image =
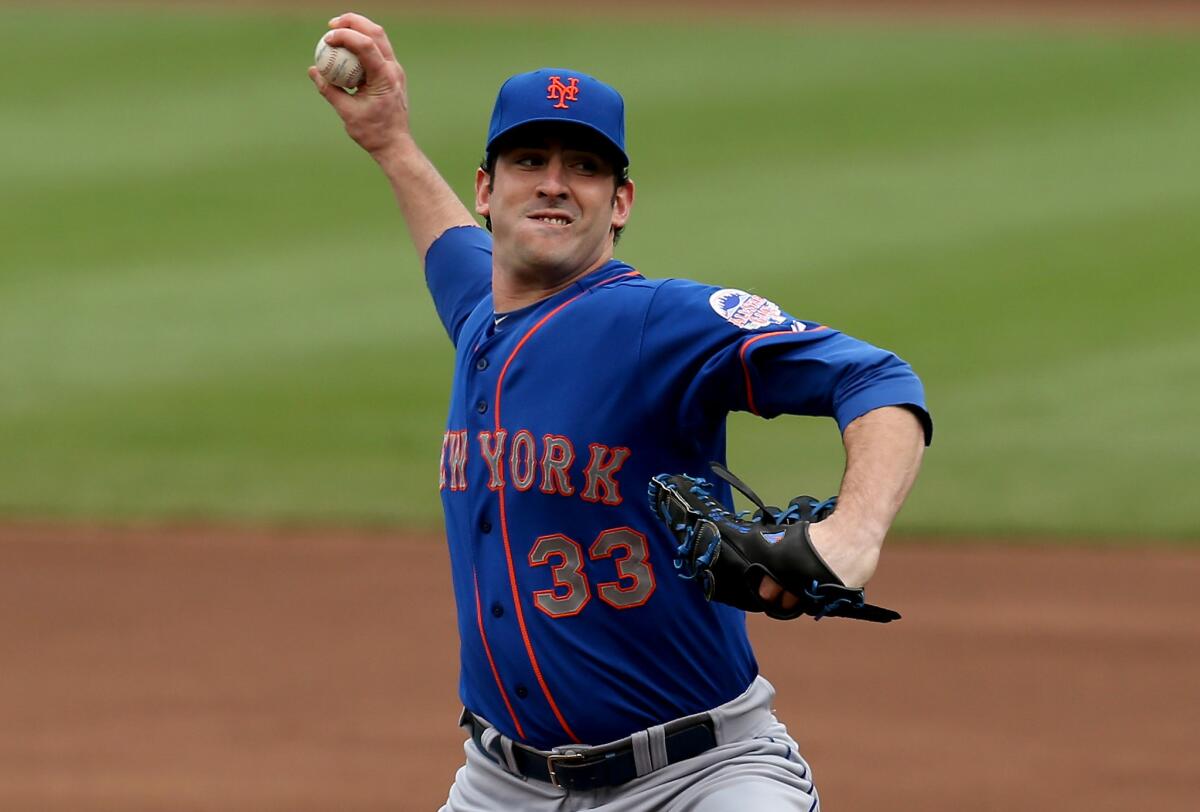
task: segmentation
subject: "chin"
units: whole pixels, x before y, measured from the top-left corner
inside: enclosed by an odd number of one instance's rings
[[[575,262],[568,258],[546,255],[532,255],[524,258],[522,264],[529,274],[544,279],[566,277],[579,269],[579,263]]]
[[[517,253],[521,265],[532,270],[558,272],[569,272],[580,261],[576,252],[563,250],[560,246],[556,251],[554,247],[545,246],[538,248],[527,244]]]

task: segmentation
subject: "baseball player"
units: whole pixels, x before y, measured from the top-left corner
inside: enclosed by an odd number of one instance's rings
[[[920,381],[898,357],[825,326],[795,318],[762,296],[678,279],[650,279],[612,254],[636,201],[625,141],[623,100],[615,89],[577,70],[541,69],[511,77],[499,88],[474,189],[479,224],[421,152],[410,134],[405,76],[383,29],[362,15],[344,14],[331,20],[327,42],[354,51],[366,69],[366,84],[353,96],[308,73],[355,141],[377,161],[391,184],[418,253],[437,312],[457,352],[439,476],[461,640],[460,689],[466,758],[450,790],[444,810],[815,810],[820,805],[809,767],[771,708],[774,688],[758,674],[741,606],[781,616],[861,613],[861,588],[875,571],[883,539],[913,481],[932,429]],[[725,417],[731,410],[832,416],[842,431],[848,461],[835,512],[798,505],[741,521],[719,510],[732,496],[726,482],[708,483],[709,461],[725,459]],[[799,550],[828,568],[816,581],[844,584],[843,597],[813,605],[806,578],[784,577]],[[731,551],[739,533],[759,545],[720,554],[723,565],[741,560],[739,597],[730,601],[726,575],[711,579],[716,522]],[[668,501],[682,490],[695,493],[691,506]]]

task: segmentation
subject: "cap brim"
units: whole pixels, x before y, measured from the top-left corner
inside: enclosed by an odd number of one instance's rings
[[[486,153],[491,156],[495,145],[508,135],[526,127],[543,124],[568,125],[585,129],[599,136],[614,154],[620,158],[620,167],[629,167],[629,159],[627,155],[605,132],[591,124],[561,117],[546,116],[535,118],[527,119],[512,125],[498,132],[486,145]]]

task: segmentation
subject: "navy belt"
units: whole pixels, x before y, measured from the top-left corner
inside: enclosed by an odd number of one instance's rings
[[[557,787],[570,790],[587,790],[620,785],[638,777],[632,740],[624,739],[612,745],[582,749],[574,752],[547,752],[534,749],[514,741],[511,749],[517,775],[542,781]],[[716,746],[715,728],[710,716],[704,715],[669,722],[664,727],[667,764],[672,764],[700,755]],[[508,770],[510,766],[483,746],[482,735],[489,728],[468,710],[464,709],[460,724],[469,728],[473,740],[484,754]]]

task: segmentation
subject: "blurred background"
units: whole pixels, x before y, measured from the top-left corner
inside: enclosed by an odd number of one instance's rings
[[[354,769],[328,776],[311,807],[286,780],[246,793],[153,765],[158,748],[114,697],[148,715],[138,680],[164,683],[163,708],[194,698],[195,726],[155,730],[172,740],[226,736],[203,723],[211,712],[243,714],[231,729],[253,741],[321,741],[373,756],[371,777],[393,775],[385,755],[408,736],[364,722],[422,669],[411,654],[454,632],[448,602],[433,617],[420,614],[448,592],[436,481],[453,353],[426,294],[423,276],[381,172],[350,140],[304,74],[327,18],[346,9],[323,2],[0,3],[8,48],[0,104],[0,612],[1,743],[0,799],[14,809],[77,808],[253,808],[402,808],[406,785],[371,795]],[[384,24],[408,74],[413,131],[463,200],[470,200],[492,100],[509,73],[562,63],[606,79],[625,93],[637,207],[617,253],[650,277],[680,276],[761,293],[792,312],[897,351],[922,375],[937,428],[921,477],[897,524],[892,588],[936,591],[943,603],[905,605],[944,619],[974,600],[980,612],[1023,597],[1031,611],[1006,617],[1005,642],[1043,621],[1045,595],[1084,571],[1099,585],[1066,598],[1071,620],[1048,624],[1047,650],[1078,651],[1071,676],[1024,658],[1030,685],[988,683],[993,662],[980,649],[900,642],[895,662],[960,663],[955,685],[991,686],[997,724],[1030,721],[1010,738],[1019,744],[1047,721],[1012,712],[1032,697],[1061,708],[1050,683],[1095,699],[1083,716],[1103,720],[1113,694],[1156,705],[1143,740],[1172,743],[1175,768],[1151,752],[1112,756],[1131,792],[1151,781],[1180,791],[1157,809],[1196,796],[1195,741],[1178,726],[1194,715],[1195,666],[1168,688],[1159,678],[1198,638],[1178,625],[1197,611],[1200,439],[1200,3],[1104,0],[725,4],[606,3],[603,12],[531,4],[365,2],[356,7]],[[770,501],[837,490],[843,456],[832,421],[732,417],[729,465]],[[297,675],[267,661],[264,644],[340,664],[278,695],[311,710],[356,673],[358,704],[327,704],[328,718],[360,719],[344,729],[306,728],[283,710],[245,727],[265,693],[237,694],[244,666],[276,687]],[[438,659],[442,765],[424,799],[443,797],[457,759],[452,653]],[[133,747],[149,767],[116,771],[79,736],[96,733],[87,707],[113,722],[104,747]],[[940,808],[999,808],[1014,776],[991,772]],[[1135,621],[1109,591],[1150,575],[1175,604],[1142,603]],[[387,551],[400,542],[435,552],[428,595],[403,579],[412,563]],[[1025,580],[993,591],[968,590],[947,561],[975,573],[1012,566]],[[837,637],[820,623],[830,658],[890,651],[878,638]],[[1130,738],[1082,726],[1069,744],[1037,757],[1049,774],[1067,749]],[[264,768],[318,772],[327,754],[317,746]],[[1080,689],[1079,673],[1101,674],[1116,658],[1143,670]],[[956,734],[929,727],[903,747],[955,746]],[[838,771],[836,754],[831,795],[875,807]],[[1047,557],[1010,565],[977,550],[998,546]],[[168,641],[229,657],[169,660]],[[1087,637],[1099,624],[1126,632],[1121,650]],[[86,764],[87,780],[52,779],[56,764]],[[27,692],[48,684],[52,697],[31,711]],[[151,646],[146,659],[120,649],[122,638]],[[245,758],[231,781],[262,777]],[[308,600],[319,620],[287,620]],[[883,711],[922,705],[890,695]],[[1110,788],[1111,809],[1138,803]],[[1074,808],[1066,787],[1047,808]],[[114,541],[107,528],[148,527]],[[1031,578],[1048,560],[1056,582]],[[830,728],[848,721],[831,706]]]
[[[717,6],[685,14],[669,4],[598,17],[518,5],[507,13],[369,4],[388,27],[410,77],[414,130],[435,163],[468,201],[493,96],[505,75],[545,63],[570,63],[624,90],[639,205],[618,254],[650,276],[684,276],[763,293],[800,317],[821,321],[899,352],[924,376],[938,437],[899,528],[908,533],[1192,539],[1200,533],[1192,490],[1200,457],[1200,335],[1196,328],[1200,259],[1200,52],[1195,25],[1137,22],[1137,11],[1080,21],[1082,2],[1031,21],[1012,11],[844,17],[789,11],[785,2],[723,15]],[[12,42],[0,116],[0,222],[4,225],[0,304],[0,513],[14,516],[185,519],[438,526],[440,506],[433,493],[452,356],[386,184],[303,75],[331,7],[320,4],[210,2],[9,6],[4,14]],[[825,492],[838,485],[840,442],[828,422],[783,418],[773,422],[734,418],[730,462],[748,481]]]

